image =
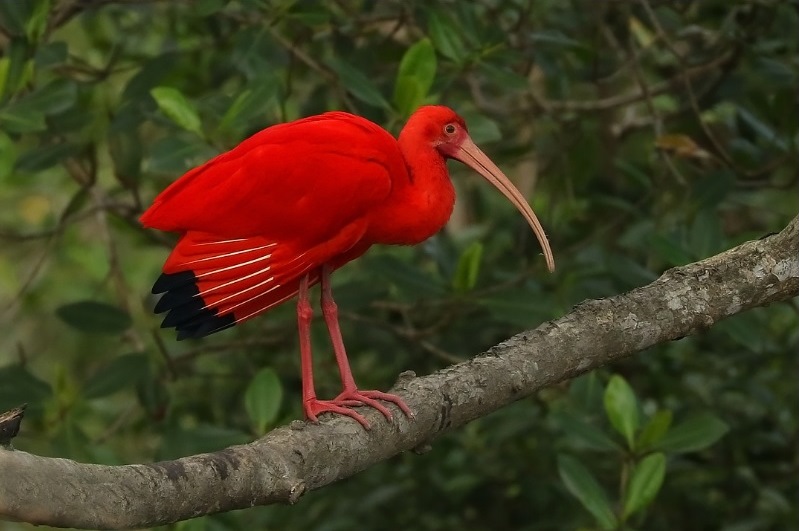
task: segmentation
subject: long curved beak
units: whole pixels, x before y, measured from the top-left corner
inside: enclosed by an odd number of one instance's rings
[[[521,193],[504,174],[477,146],[467,135],[459,147],[449,150],[448,155],[472,168],[498,189],[520,212],[528,222],[536,236],[542,248],[549,271],[553,272],[555,268],[554,259],[549,243],[541,224],[526,200]]]

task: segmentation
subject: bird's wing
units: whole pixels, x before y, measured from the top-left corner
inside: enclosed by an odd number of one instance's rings
[[[164,266],[164,273],[153,288],[153,293],[164,293],[155,309],[157,313],[169,311],[162,326],[177,328],[179,338],[204,336],[264,312],[296,294],[300,277],[309,274],[313,283],[322,264],[340,265],[364,252],[369,244],[361,241],[368,227],[368,213],[389,197],[393,178],[409,178],[395,139],[376,124],[346,113],[329,113],[319,116],[267,128],[225,153],[186,174],[161,193],[141,218],[143,225],[183,234]]]
[[[392,178],[408,178],[407,170],[396,142],[386,131],[368,120],[345,113],[335,112],[267,128],[246,140],[233,149],[190,171],[162,192],[140,219],[145,226],[176,232],[201,231],[229,239],[262,235],[277,241],[305,241],[309,245],[335,236],[338,229],[364,216],[388,197],[392,186]]]
[[[154,310],[158,313],[168,312],[161,327],[174,327],[178,333],[178,339],[201,337],[221,330],[265,312],[296,294],[300,278],[308,273],[311,284],[318,282],[320,265],[339,260],[348,255],[353,258],[369,246],[357,246],[365,228],[364,222],[357,222],[342,229],[336,238],[310,248],[297,248],[286,242],[279,242],[261,237],[233,238],[223,239],[213,234],[191,231],[183,235],[165,264],[163,273],[153,287],[153,294],[163,293]]]

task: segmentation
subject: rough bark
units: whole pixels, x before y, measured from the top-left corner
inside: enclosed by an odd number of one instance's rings
[[[367,432],[352,420],[340,417],[324,419],[318,426],[298,421],[275,430],[253,443],[160,463],[117,466],[100,466],[0,449],[0,516],[51,526],[95,528],[134,528],[158,525],[211,513],[279,502],[297,503],[303,493],[345,478],[401,452],[427,447],[436,437],[540,389],[655,345],[705,330],[718,321],[751,308],[793,298],[799,294],[799,216],[780,234],[752,241],[706,260],[669,270],[651,284],[612,298],[585,302],[561,318],[515,336],[470,360],[421,378],[404,373],[395,388],[416,414],[410,421],[397,412],[395,424],[386,423],[374,410],[365,412],[374,429]]]

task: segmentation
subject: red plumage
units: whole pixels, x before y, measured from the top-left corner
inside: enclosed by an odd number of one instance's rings
[[[446,169],[445,158],[455,158],[469,165],[502,191],[523,213],[541,239],[550,269],[554,265],[542,230],[525,200],[493,163],[470,141],[464,121],[447,107],[422,107],[409,119],[398,140],[371,121],[343,112],[332,112],[266,128],[229,151],[192,170],[162,192],[140,219],[145,226],[182,234],[163,268],[163,274],[153,287],[153,293],[164,293],[154,310],[158,313],[169,311],[162,325],[176,328],[179,339],[211,334],[260,314],[299,293],[298,311],[303,359],[304,404],[309,419],[326,410],[349,415],[365,425],[366,421],[348,407],[365,403],[391,416],[374,398],[391,401],[410,412],[397,396],[355,389],[341,339],[329,284],[329,273],[362,254],[373,244],[411,244],[421,242],[442,228],[452,212],[455,194]],[[346,391],[333,401],[318,401],[313,391],[307,326],[310,318],[307,296],[308,286],[321,281],[323,289],[322,304]]]
[[[362,254],[373,241],[364,241],[370,212],[390,195],[393,177],[409,178],[396,141],[384,130],[368,120],[342,112],[333,112],[265,129],[182,177],[161,193],[140,219],[145,226],[184,233],[163,268],[166,275],[192,271],[197,289],[190,297],[167,297],[158,310],[173,310],[174,315],[166,324],[176,326],[181,337],[199,337],[255,316],[296,294],[301,277],[331,260],[339,265]],[[217,320],[232,315],[232,319]]]
[[[168,231],[198,230],[229,237],[263,236],[278,239],[303,239],[315,244],[315,239],[325,238],[338,231],[339,227],[364,216],[377,203],[386,199],[391,189],[392,178],[408,176],[395,139],[383,129],[368,120],[343,112],[331,112],[322,115],[270,127],[254,135],[231,150],[190,171],[162,192],[140,219],[144,225]]]

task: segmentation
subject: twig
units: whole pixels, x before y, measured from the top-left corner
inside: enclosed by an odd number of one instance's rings
[[[339,89],[339,95],[346,108],[353,112],[357,112],[357,107],[348,96],[345,90],[341,86],[337,75],[327,67],[318,62],[302,50],[280,34],[272,25],[268,25],[267,29],[275,40],[301,61],[326,79]]]
[[[151,329],[151,335],[156,345],[156,349],[164,360],[170,380],[175,382],[178,378],[178,372],[175,361],[170,355],[168,350],[161,337],[157,329]]]
[[[288,334],[284,331],[280,336],[271,334],[269,338],[263,338],[204,345],[192,350],[188,350],[171,358],[173,364],[177,365],[188,362],[197,357],[203,354],[219,353],[223,354],[245,349],[256,347],[270,347],[278,345],[285,344],[288,339]]]
[[[92,441],[95,444],[99,445],[104,443],[120,430],[124,426],[131,415],[139,409],[139,404],[132,400],[130,403],[104,431]]]
[[[531,89],[530,94],[536,104],[546,112],[569,112],[592,111],[603,111],[643,100],[646,96],[640,89],[629,93],[596,100],[548,100]],[[667,92],[683,82],[683,75],[689,78],[698,76],[725,65],[736,58],[736,53],[728,50],[717,57],[703,64],[687,68],[674,77],[649,88],[649,93],[653,97]]]
[[[666,34],[648,0],[638,0],[646,12],[657,34],[662,37],[663,43],[678,62],[681,68],[679,75],[680,80],[684,87],[691,107],[698,123],[704,134],[713,146],[722,162],[735,172],[747,176],[760,175],[760,171],[753,172],[738,165],[732,158],[725,147],[708,126],[702,118],[702,113],[690,78],[686,73],[686,65],[684,56],[678,51],[673,43]]]
[[[354,312],[340,311],[341,316],[352,321],[367,323],[373,326],[378,326],[387,330],[404,339],[409,340],[417,344],[430,353],[442,360],[448,363],[457,363],[463,361],[464,359],[436,346],[429,341],[422,338],[425,334],[413,329],[412,325],[406,323],[406,328],[395,326],[386,321],[369,317]]]

